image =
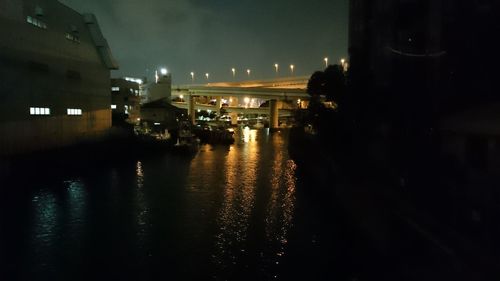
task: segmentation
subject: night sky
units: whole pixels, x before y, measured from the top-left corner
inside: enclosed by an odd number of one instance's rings
[[[174,84],[190,83],[190,72],[194,70],[197,83],[205,82],[202,78],[205,72],[210,72],[210,81],[232,81],[231,67],[235,68],[240,79],[246,79],[246,69],[250,67],[252,78],[257,79],[275,77],[274,64],[279,63],[281,76],[290,76],[289,64],[295,64],[295,75],[309,75],[325,66],[323,59],[326,55],[331,63],[347,55],[347,38],[348,0],[273,0],[267,1],[253,0],[103,0],[60,0],[65,4],[82,13],[90,12],[95,14],[115,56],[120,65],[120,70],[113,72],[112,77],[128,76],[152,78],[155,69],[164,66],[172,73]]]

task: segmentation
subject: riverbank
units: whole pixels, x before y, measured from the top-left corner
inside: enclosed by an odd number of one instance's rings
[[[87,169],[92,169],[92,163],[110,163],[124,161],[147,155],[162,154],[173,151],[175,142],[164,140],[157,140],[151,137],[141,137],[134,135],[121,135],[110,137],[97,141],[81,143],[71,146],[26,154],[9,156],[5,156],[0,159],[0,176],[8,176],[13,174],[24,173],[28,171],[35,173],[39,170],[48,169],[52,168],[57,169],[67,167],[77,167],[82,165]]]

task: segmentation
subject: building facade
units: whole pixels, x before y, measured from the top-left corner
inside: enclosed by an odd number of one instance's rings
[[[7,155],[48,149],[71,145],[82,141],[91,140],[104,136],[111,125],[110,69],[117,69],[117,65],[112,56],[108,45],[101,32],[95,16],[88,14],[80,14],[55,0],[0,0],[0,67],[0,146],[0,155]]]
[[[126,122],[133,124],[139,123],[140,115],[140,104],[141,100],[140,93],[140,79],[124,78],[120,78],[116,79],[111,79],[111,107],[113,116],[122,116]]]
[[[171,100],[171,96],[172,80],[171,74],[167,73],[168,72],[164,69],[156,73],[156,81],[146,84],[143,89],[143,94],[146,98],[145,97],[145,102],[151,102],[162,99],[167,100],[170,104]]]

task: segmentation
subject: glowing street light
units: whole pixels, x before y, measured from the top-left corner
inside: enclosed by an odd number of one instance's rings
[[[183,95],[182,93],[179,97],[181,100],[185,97]]]
[[[233,68],[231,69],[232,73],[234,79],[235,77],[235,72],[236,72],[235,68]]]
[[[205,76],[208,82],[209,79],[209,73],[205,73]]]
[[[279,66],[276,62],[274,65],[276,73],[277,74],[278,74]]]
[[[192,72],[190,73],[192,82],[194,82],[194,72]]]
[[[324,59],[325,63],[325,67],[328,67],[328,57],[325,57]]]
[[[250,77],[251,70],[249,69],[247,69],[248,78],[249,77]]]
[[[161,68],[160,72],[161,72],[162,75],[167,75],[168,72],[166,68]]]
[[[292,63],[290,66],[291,73],[292,77],[294,73],[294,69],[295,67]]]

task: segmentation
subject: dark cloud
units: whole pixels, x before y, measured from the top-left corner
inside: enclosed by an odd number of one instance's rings
[[[62,0],[60,1],[80,12],[92,12],[97,16],[104,34],[108,40],[115,56],[120,64],[120,70],[112,74],[116,76],[150,76],[158,66],[166,66],[173,74],[174,83],[185,83],[189,81],[189,72],[194,71],[200,79],[204,72],[210,72],[212,81],[231,80],[230,67],[236,67],[242,75],[244,69],[251,68],[254,78],[273,77],[274,62],[280,63],[283,72],[290,63],[296,64],[297,75],[307,75],[321,67],[323,56],[329,56],[332,62],[346,55],[347,35],[347,0],[317,0],[307,1],[289,0],[259,1],[241,0],[237,1],[221,0],[142,0]]]

